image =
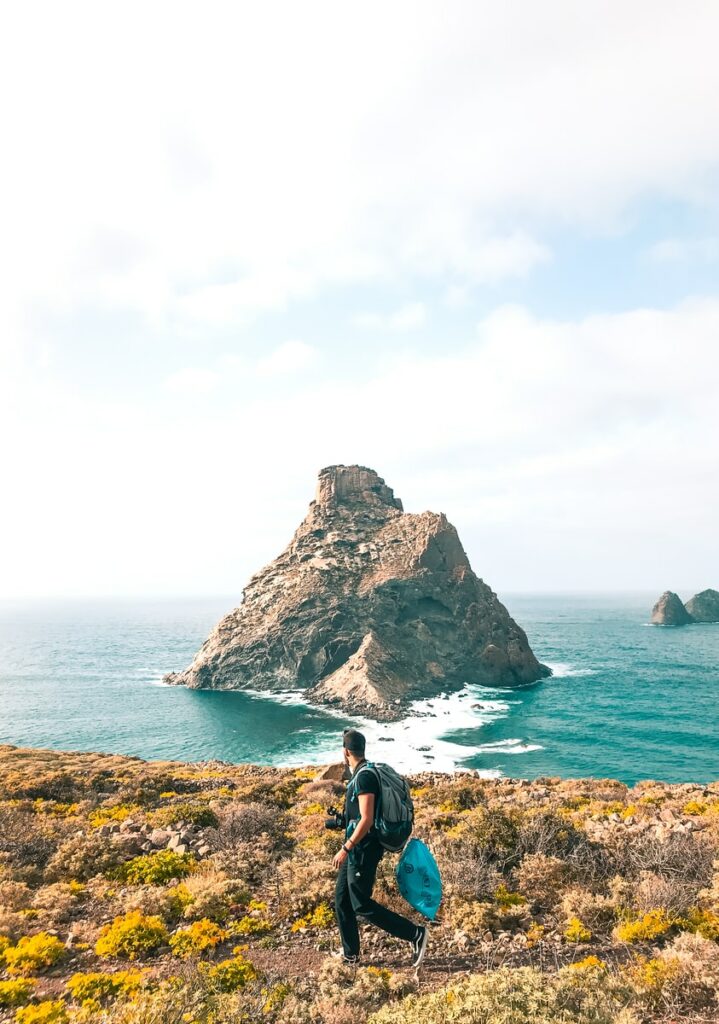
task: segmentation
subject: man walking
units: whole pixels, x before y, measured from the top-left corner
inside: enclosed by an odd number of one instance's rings
[[[378,839],[374,827],[376,805],[380,794],[380,784],[375,772],[365,767],[368,763],[365,754],[365,738],[358,730],[348,729],[343,734],[343,757],[351,772],[345,798],[344,819],[346,828],[344,844],[333,860],[333,865],[338,871],[335,900],[335,908],[342,944],[342,952],[338,954],[346,963],[357,963],[359,959],[360,939],[357,918],[360,917],[391,934],[412,944],[413,967],[419,967],[426,953],[428,934],[428,927],[418,925],[373,900],[372,895],[378,865],[385,851]]]

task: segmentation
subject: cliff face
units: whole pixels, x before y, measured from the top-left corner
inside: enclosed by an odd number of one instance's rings
[[[686,610],[695,622],[715,623],[719,621],[719,592],[712,589],[707,589],[697,594],[688,601],[685,606]]]
[[[401,717],[408,701],[457,689],[468,683],[511,686],[534,681],[551,673],[535,659],[525,635],[489,587],[473,573],[454,526],[440,513],[407,514],[386,483],[372,470],[358,466],[332,466],[320,472],[315,499],[285,552],[252,578],[244,591],[242,604],[219,622],[186,670],[164,676],[166,682],[198,688],[271,690],[302,687],[313,702],[337,704],[345,710],[384,719]]]
[[[673,592],[667,591],[662,594],[652,609],[651,620],[652,624],[669,625],[684,625],[693,621],[691,614],[687,611],[679,596]]]

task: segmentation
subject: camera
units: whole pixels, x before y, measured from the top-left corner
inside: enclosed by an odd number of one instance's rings
[[[325,828],[336,830],[342,829],[346,826],[345,815],[334,806],[330,806],[325,809],[328,817],[325,821]]]

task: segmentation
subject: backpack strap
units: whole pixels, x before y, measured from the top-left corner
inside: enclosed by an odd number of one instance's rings
[[[376,821],[378,814],[381,797],[382,783],[380,773],[373,762],[366,762],[357,772],[352,778],[348,784],[348,788],[353,785],[355,790],[354,796],[358,798],[357,787],[360,774],[366,770],[371,770],[378,782],[379,790],[375,800],[374,819]],[[374,821],[373,826],[374,829]]]

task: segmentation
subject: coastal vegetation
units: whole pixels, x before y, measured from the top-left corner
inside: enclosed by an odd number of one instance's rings
[[[260,1021],[300,1024],[398,1024],[500,1021],[504,1024],[636,1024],[715,1021],[719,1015],[719,783],[671,785],[647,780],[630,788],[614,780],[488,780],[471,773],[417,775],[411,778],[417,834],[430,843],[443,873],[445,895],[425,965],[415,978],[406,947],[366,927],[361,967],[344,966],[327,955],[337,946],[332,909],[334,873],[330,864],[339,836],[324,829],[325,806],[341,797],[342,786],[313,768],[283,769],[215,762],[187,764],[94,754],[60,753],[0,746],[0,1021],[16,1024],[233,1024]],[[406,912],[393,880],[394,857],[380,864],[378,899]]]

